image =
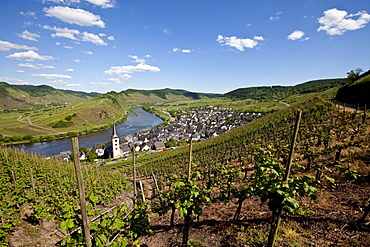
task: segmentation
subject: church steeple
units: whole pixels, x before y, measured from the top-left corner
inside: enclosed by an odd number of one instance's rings
[[[122,157],[122,152],[120,146],[120,140],[118,136],[116,131],[116,127],[114,123],[113,127],[113,131],[111,139],[112,143],[112,154],[113,158],[117,158]]]
[[[116,127],[114,123],[113,128],[112,138],[117,138],[118,136],[116,132]]]

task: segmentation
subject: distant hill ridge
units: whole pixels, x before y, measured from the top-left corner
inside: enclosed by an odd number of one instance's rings
[[[265,100],[280,100],[290,96],[294,94],[300,94],[317,92],[321,92],[327,90],[331,88],[336,87],[343,85],[347,82],[345,78],[339,78],[335,79],[328,79],[314,80],[293,86],[264,86],[256,87],[240,88],[224,94],[221,96],[233,99],[242,99]]]
[[[65,102],[72,103],[76,103],[90,99],[96,98],[102,94],[96,92],[89,93],[78,91],[56,89],[50,86],[46,85],[35,86],[33,85],[15,85],[9,84],[5,82],[0,82],[0,108],[3,109],[15,108],[30,107],[38,105],[54,104],[55,105],[65,104]]]
[[[123,93],[127,95],[134,93],[139,93],[144,95],[148,95],[152,94],[156,95],[161,98],[166,99],[167,99],[166,95],[171,94],[176,95],[180,95],[184,96],[188,98],[197,99],[205,98],[205,97],[209,98],[213,98],[219,96],[220,94],[205,93],[201,93],[191,92],[181,89],[176,89],[164,88],[166,89],[146,90],[128,89],[120,92]]]
[[[262,101],[275,100],[280,100],[295,94],[300,94],[324,91],[331,88],[342,86],[347,82],[345,78],[339,78],[337,79],[326,79],[309,81],[304,83],[293,86],[267,86],[240,88],[224,94],[205,93],[193,92],[181,89],[170,89],[170,88],[150,90],[128,89],[117,93],[113,91],[106,94],[96,93],[95,92],[89,93],[78,91],[56,89],[50,86],[46,85],[35,86],[31,85],[12,85],[5,82],[0,82],[0,108],[3,109],[29,107],[40,105],[59,105],[67,103],[77,103],[110,94],[118,94],[129,103],[133,105],[138,105],[148,103],[161,103],[173,101],[190,100],[194,100],[207,98],[224,97],[232,99],[250,99]]]

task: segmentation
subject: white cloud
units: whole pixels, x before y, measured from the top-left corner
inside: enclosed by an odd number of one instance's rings
[[[71,68],[69,69],[65,69],[66,72],[73,72],[75,70]]]
[[[253,39],[255,40],[264,41],[264,38],[261,36],[254,36]]]
[[[74,47],[70,46],[63,46],[63,48],[68,49],[74,49]]]
[[[80,51],[82,52],[89,55],[93,55],[93,52],[91,51]]]
[[[295,31],[291,33],[291,34],[287,36],[287,39],[292,40],[298,40],[302,41],[310,39],[307,37],[303,38],[305,34],[304,32],[299,30],[295,30]]]
[[[80,0],[41,0],[44,2],[49,2],[47,1],[52,2],[59,4],[64,4],[69,5],[75,3],[80,3]]]
[[[114,36],[108,36],[108,40],[113,41],[115,40]]]
[[[18,70],[15,72],[20,73],[25,73],[25,71],[23,70]]]
[[[102,7],[103,8],[107,8],[114,7],[115,1],[113,0],[86,0],[86,1],[98,6]],[[72,5],[70,4],[80,3],[80,0],[43,0],[43,2],[47,2],[48,1],[53,2],[59,4]]]
[[[48,82],[50,83],[64,85],[62,84],[67,84],[69,83],[61,79],[57,80],[53,80]]]
[[[73,29],[55,27],[51,27],[47,25],[44,25],[43,28],[49,30],[57,32],[53,34],[51,34],[51,37],[55,38],[59,37],[60,38],[68,38],[72,40],[77,41],[91,42],[95,44],[96,45],[107,45],[99,36],[91,33],[86,32],[80,33],[80,31]]]
[[[269,20],[271,21],[280,19],[280,15],[284,12],[282,11],[278,12],[275,14],[275,16],[270,17]]]
[[[100,45],[104,46],[108,44],[106,43],[97,35],[91,33],[85,32],[83,32],[81,38],[82,41],[91,42],[95,44],[96,45]]]
[[[68,79],[72,78],[72,77],[68,75],[58,74],[31,74],[31,76],[36,77],[47,79],[56,79],[60,78],[64,79]]]
[[[46,56],[40,55],[37,53],[33,51],[28,51],[26,52],[20,52],[16,53],[6,56],[6,58],[9,58],[18,60],[22,60],[30,62],[34,61],[35,59],[40,60],[52,60],[55,58],[51,56]]]
[[[55,27],[53,27],[46,25],[44,25],[43,28],[49,30],[57,32],[53,34],[50,36],[54,38],[59,37],[68,38],[74,40],[78,40],[75,35],[79,35],[80,33],[81,32],[75,29],[61,28],[53,26]]]
[[[53,6],[55,7],[45,8],[42,10],[47,13],[46,16],[53,17],[60,19],[62,21],[72,24],[76,24],[82,26],[96,26],[101,28],[105,28],[105,24],[101,19],[101,17],[90,12],[82,9],[76,9],[67,7],[57,6]]]
[[[41,64],[37,64],[37,65],[29,63],[27,63],[21,64],[23,63],[17,65],[20,67],[28,68],[37,69],[53,69],[57,68],[53,66],[49,66]]]
[[[36,13],[31,11],[27,11],[25,12],[21,11],[20,14],[25,16],[37,19],[36,14]]]
[[[85,0],[95,5],[97,5],[103,8],[109,8],[114,7],[114,1],[112,0]]]
[[[85,61],[83,60],[75,59],[74,62],[79,63],[85,63]]]
[[[189,49],[187,49],[174,48],[173,47],[172,52],[179,52],[186,53],[190,53],[193,51]]]
[[[25,39],[33,41],[39,41],[36,39],[40,37],[41,36],[35,33],[32,33],[26,30],[24,31],[20,34],[17,34],[17,36],[22,38]]]
[[[124,81],[132,78],[132,76],[128,74],[122,74],[124,75],[120,75],[114,78],[110,78],[106,80],[110,81],[120,84],[124,83]]]
[[[72,87],[80,87],[83,85],[79,84],[68,84],[65,86]]]
[[[139,56],[129,55],[130,58],[134,59],[134,62],[139,63],[145,64],[146,63],[146,59],[141,58],[137,57]]]
[[[366,26],[366,24],[370,22],[370,15],[364,10],[359,12],[355,14],[349,14],[345,11],[334,8],[324,11],[324,15],[317,20],[322,25],[316,31],[326,31],[327,34],[331,35],[341,35],[348,31],[356,30],[362,28]],[[355,18],[352,17],[357,17]]]
[[[33,22],[23,22],[23,26],[26,26],[33,25]]]
[[[104,82],[90,82],[90,84],[100,86],[110,85],[112,83]]]
[[[245,48],[249,48],[251,49],[257,46],[258,45],[258,41],[264,40],[265,39],[261,36],[254,36],[256,37],[254,39],[246,38],[247,39],[240,38],[234,37],[236,36],[226,37],[218,34],[217,41],[219,44],[228,46],[233,47],[239,50],[240,51],[244,51]]]
[[[157,67],[141,63],[140,63],[135,66],[130,66],[132,65],[126,66],[115,66],[103,72],[109,75],[118,75],[127,73],[142,72],[158,72],[161,70]]]
[[[5,77],[0,77],[0,81],[7,82],[16,82],[20,84],[26,84],[28,83],[23,80],[15,78]]]
[[[7,51],[11,49],[29,50],[37,50],[39,49],[35,47],[31,47],[24,45],[14,44],[9,42],[0,40],[0,51]]]
[[[164,32],[162,33],[165,33],[167,35],[171,35],[171,33],[169,29],[164,28],[162,31]]]

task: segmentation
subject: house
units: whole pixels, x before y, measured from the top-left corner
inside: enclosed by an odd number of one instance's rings
[[[155,142],[153,146],[153,149],[157,150],[161,150],[165,149],[165,144],[162,142]]]
[[[103,145],[97,145],[92,148],[94,148],[96,153],[98,157],[104,156],[104,154],[105,146]]]
[[[140,147],[141,151],[149,151],[150,149],[150,145],[149,147],[146,143],[142,143]]]
[[[131,152],[131,150],[128,144],[125,144],[121,146],[121,147],[123,154],[123,155],[127,154]]]
[[[61,152],[53,157],[56,158],[54,159],[59,160],[70,161],[70,154],[73,152],[69,151],[63,151],[65,152]]]
[[[84,152],[80,151],[79,156],[79,160],[85,160],[86,158],[86,156]]]

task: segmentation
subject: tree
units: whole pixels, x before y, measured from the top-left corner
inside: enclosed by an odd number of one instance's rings
[[[205,135],[207,138],[210,137],[210,131],[209,130],[205,130]]]
[[[349,82],[354,82],[359,76],[363,71],[363,69],[359,68],[357,68],[357,69],[349,71],[348,73],[347,71],[347,78]]]

